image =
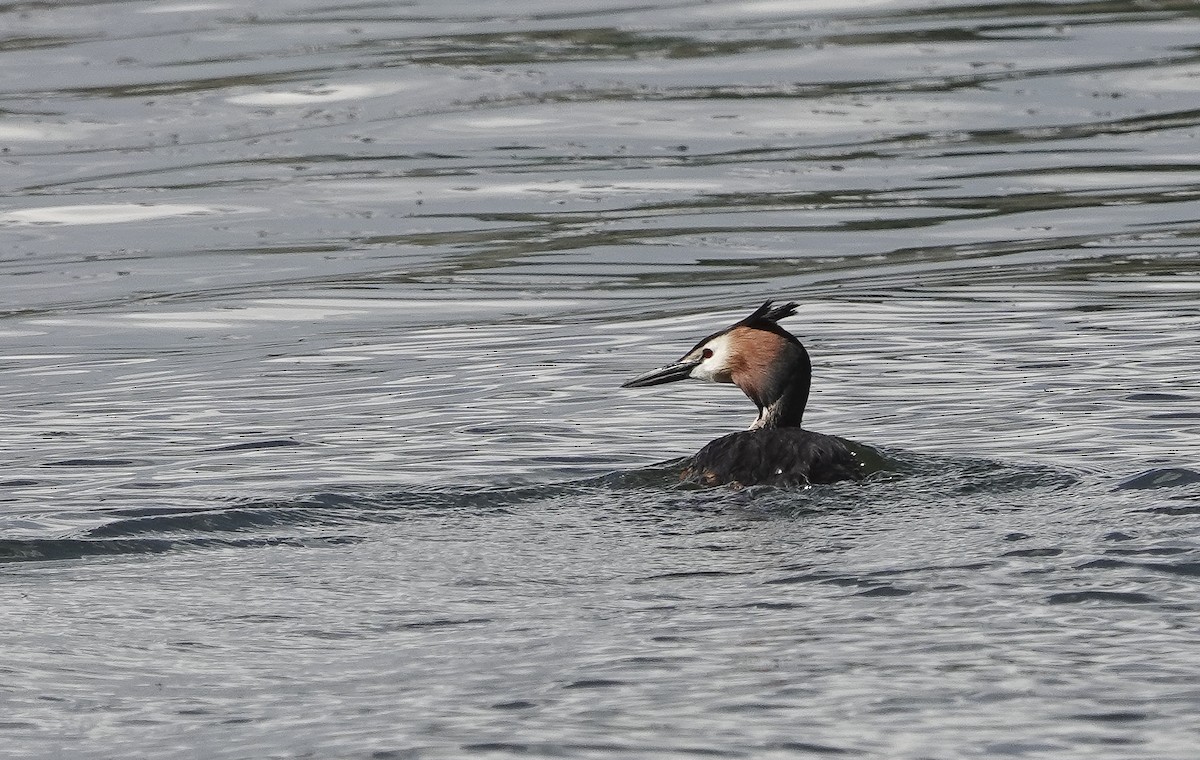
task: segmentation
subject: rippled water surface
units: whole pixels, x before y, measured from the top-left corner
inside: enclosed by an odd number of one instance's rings
[[[0,562],[0,742],[14,757],[343,758],[561,757],[1190,758],[1200,743],[1200,349],[1200,12],[1193,2],[646,2],[166,3],[122,2],[0,5]],[[695,384],[618,391],[621,381],[667,361],[769,298],[799,301],[791,328],[815,357],[809,426],[881,447],[900,468],[869,481],[792,491],[681,488],[672,462],[751,420],[753,408],[735,389]]]

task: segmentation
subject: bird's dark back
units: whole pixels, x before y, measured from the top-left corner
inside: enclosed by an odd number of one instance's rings
[[[789,487],[862,478],[865,470],[864,464],[841,439],[793,427],[746,430],[730,434],[712,441],[690,459],[683,473],[684,479],[708,485],[735,484],[745,486],[761,484]]]

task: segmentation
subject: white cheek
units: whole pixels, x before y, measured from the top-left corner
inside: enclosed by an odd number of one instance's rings
[[[705,359],[690,372],[689,377],[700,380],[712,382],[730,382],[727,377],[724,381],[717,379],[718,374],[728,374],[721,371],[727,366],[728,346],[728,340],[726,336],[720,336],[707,343],[702,349],[712,352],[709,358]]]
[[[696,379],[707,381],[714,381],[714,377],[715,371],[714,362],[710,359],[695,367],[690,373],[689,377]]]

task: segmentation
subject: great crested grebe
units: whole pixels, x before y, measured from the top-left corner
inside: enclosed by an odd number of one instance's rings
[[[720,437],[705,446],[687,462],[681,478],[707,485],[756,485],[795,486],[862,478],[869,468],[865,459],[877,460],[878,454],[863,445],[802,429],[801,424],[811,385],[811,364],[807,351],[797,338],[784,329],[777,322],[796,313],[796,302],[774,307],[769,300],[743,320],[702,340],[676,362],[646,373],[624,383],[623,388],[645,387],[692,378],[711,382],[735,384],[758,406],[758,416],[749,429]]]

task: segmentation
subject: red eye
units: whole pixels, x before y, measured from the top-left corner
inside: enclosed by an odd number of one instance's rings
[[[705,348],[702,352],[702,359],[708,359],[713,356],[713,352],[710,348]]]

